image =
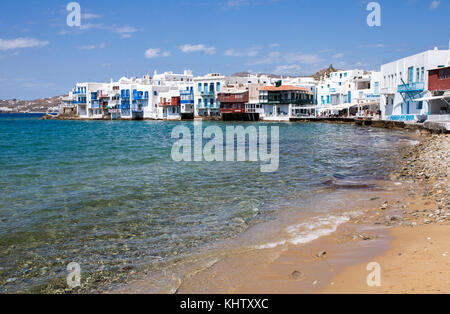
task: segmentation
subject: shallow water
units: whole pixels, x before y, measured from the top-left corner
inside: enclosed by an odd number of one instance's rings
[[[276,173],[260,173],[260,162],[174,162],[171,158],[171,151],[174,141],[170,136],[172,129],[180,123],[192,129],[192,122],[76,121],[44,121],[30,116],[0,115],[0,292],[25,291],[58,291],[65,288],[66,266],[73,261],[79,263],[84,274],[83,291],[106,288],[111,281],[120,282],[126,281],[130,273],[139,273],[139,269],[176,258],[188,257],[202,249],[213,247],[219,242],[241,235],[249,226],[272,219],[284,208],[292,208],[314,193],[327,193],[327,189],[353,189],[370,180],[384,180],[395,165],[401,147],[410,141],[404,132],[380,129],[371,129],[348,125],[318,124],[271,124],[255,123],[250,125],[280,126],[280,167]],[[217,125],[222,128],[234,124],[209,122],[202,126]]]

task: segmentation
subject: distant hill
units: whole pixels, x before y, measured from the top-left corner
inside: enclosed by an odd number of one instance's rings
[[[335,72],[340,70],[334,68],[331,64],[328,68],[320,70],[314,74],[313,75],[301,76],[295,76],[289,75],[289,77],[313,77],[317,80],[318,80],[325,75],[329,76],[331,72]],[[234,74],[231,76],[238,77],[247,77],[253,73],[247,72],[239,72]],[[265,75],[272,78],[281,78],[281,75],[272,74],[264,73],[260,73],[257,75]],[[283,76],[287,78],[287,75]]]
[[[35,99],[36,100],[19,100],[15,99],[7,100],[0,100],[0,112],[20,113],[24,113],[43,112],[52,111],[58,108],[61,102],[62,96],[55,96],[55,97]]]
[[[320,80],[320,78],[326,75],[327,76],[328,76],[333,72],[339,71],[339,70],[334,68],[333,65],[330,65],[328,68],[320,70],[313,75],[312,78],[313,76],[316,80]]]
[[[255,73],[245,72],[239,72],[232,75],[230,76],[237,77],[248,77],[248,76],[253,74]],[[260,73],[256,75],[260,75],[259,76],[265,75],[271,78],[281,78],[281,76],[279,75],[273,74],[261,73]]]

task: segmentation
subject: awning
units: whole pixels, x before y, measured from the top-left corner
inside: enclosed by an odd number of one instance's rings
[[[413,100],[416,101],[426,101],[437,100],[441,99],[444,100],[446,98],[450,99],[450,95],[442,95],[440,96],[424,97],[423,98],[415,99]]]
[[[333,110],[337,111],[344,110],[354,107],[357,107],[358,105],[359,104],[344,103],[346,104],[342,104],[333,106],[319,108],[319,109],[324,110]]]
[[[295,107],[292,109],[301,110],[310,110],[321,109],[321,107],[317,106],[311,106],[307,107]]]

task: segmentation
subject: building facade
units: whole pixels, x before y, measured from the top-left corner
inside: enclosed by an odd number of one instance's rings
[[[449,51],[436,49],[427,51],[392,62],[381,66],[381,76],[382,80],[381,93],[381,109],[383,119],[417,122],[422,122],[427,120],[432,108],[429,103],[422,101],[431,96],[428,85],[429,82],[427,74],[429,70],[440,68],[446,66]]]
[[[260,89],[260,104],[262,108],[262,114],[261,119],[267,121],[288,121],[292,118],[299,117],[303,111],[310,109],[314,102],[313,95],[310,91],[305,88],[288,85],[281,85],[280,81],[276,86],[267,86]]]

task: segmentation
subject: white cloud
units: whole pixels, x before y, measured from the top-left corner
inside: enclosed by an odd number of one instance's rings
[[[81,50],[90,50],[101,49],[105,47],[105,43],[102,43],[98,45],[93,44],[91,45],[78,46],[77,48]]]
[[[0,38],[0,51],[4,51],[23,48],[42,47],[46,46],[50,43],[47,41],[42,41],[32,38],[17,38],[8,40]]]
[[[370,44],[365,47],[369,48],[383,48],[388,46],[386,45],[381,43],[379,44]]]
[[[281,45],[277,43],[273,43],[268,46],[271,48],[275,48],[280,46]]]
[[[277,66],[274,71],[274,74],[280,74],[278,75],[289,74],[295,74],[301,71],[302,69],[302,67],[298,65],[280,65],[282,66]]]
[[[139,30],[135,28],[130,26],[122,26],[124,27],[119,27],[115,28],[115,32],[119,34],[123,38],[129,38],[133,36],[131,34],[136,32]]]
[[[344,54],[342,53],[338,53],[334,55],[333,54],[332,58],[337,59],[344,57]]]
[[[238,7],[250,5],[250,1],[246,0],[228,0],[227,2],[227,6],[230,7]]]
[[[151,49],[146,50],[145,55],[146,58],[149,59],[160,57],[167,57],[171,55],[170,51],[167,51],[161,52],[161,49],[156,48],[156,49],[151,48]]]
[[[209,47],[202,44],[194,45],[187,44],[180,46],[180,50],[185,53],[199,52],[203,52],[210,55],[214,55],[216,52],[216,48],[214,47]]]
[[[289,63],[293,63],[310,64],[317,64],[323,62],[324,60],[320,58],[317,54],[288,54],[286,57]]]
[[[432,1],[430,5],[430,9],[433,10],[439,7],[441,1],[439,0],[436,0]]]
[[[120,34],[131,33],[133,33],[139,31],[135,28],[130,26],[122,26],[124,27],[120,27],[116,28],[116,32]]]
[[[83,14],[82,15],[82,19],[96,19],[101,17],[101,15],[92,13],[85,13]]]
[[[281,53],[277,51],[274,51],[270,53],[269,54],[267,57],[260,59],[257,60],[248,64],[249,65],[263,65],[276,63],[280,61],[281,57]]]
[[[226,56],[235,57],[254,57],[258,55],[259,53],[259,48],[255,47],[242,51],[238,51],[232,48],[225,51],[224,55]]]

